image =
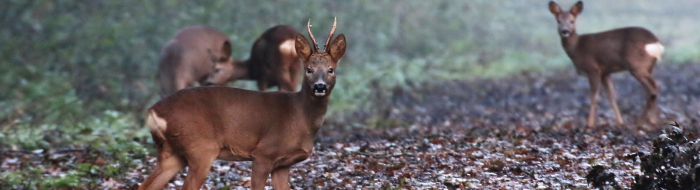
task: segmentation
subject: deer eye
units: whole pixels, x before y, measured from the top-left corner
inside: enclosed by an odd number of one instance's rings
[[[334,73],[334,69],[332,68],[331,67],[328,71],[328,73],[333,74]]]
[[[307,68],[306,71],[307,74],[309,74],[313,73],[313,70],[311,68]]]
[[[220,72],[220,68],[217,68],[213,71],[216,73]]]

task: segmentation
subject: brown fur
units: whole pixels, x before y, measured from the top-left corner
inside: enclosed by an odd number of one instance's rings
[[[229,82],[242,79],[253,80],[257,81],[259,91],[265,91],[268,87],[279,86],[279,91],[295,92],[299,81],[298,75],[300,71],[301,65],[293,46],[295,36],[299,33],[293,27],[285,25],[280,25],[269,29],[262,34],[254,43],[248,60],[239,60],[232,62],[225,62],[217,64],[215,72],[207,79],[207,83],[213,85],[225,85]],[[284,44],[286,48],[280,48]]]
[[[160,189],[182,168],[189,165],[189,171],[182,189],[199,189],[207,178],[211,165],[215,159],[238,161],[252,161],[251,189],[258,190],[264,189],[266,179],[271,173],[273,188],[278,189],[289,189],[289,170],[292,165],[308,158],[312,152],[314,136],[323,122],[331,92],[335,84],[335,72],[326,72],[331,68],[335,68],[345,51],[345,37],[341,34],[332,42],[328,53],[309,50],[310,45],[304,36],[298,34],[295,39],[295,48],[302,60],[304,67],[311,71],[304,74],[301,92],[262,92],[224,87],[199,87],[182,90],[158,102],[149,109],[148,128],[150,129],[158,150],[158,162],[153,172],[142,184],[139,189]],[[318,85],[320,81],[324,81],[328,88],[326,94],[321,96],[315,94],[314,85]]]
[[[162,51],[158,66],[157,77],[160,87],[160,93],[161,98],[171,94],[178,90],[193,86],[198,82],[203,85],[208,75],[214,70],[215,63],[230,62],[231,51],[231,47],[229,38],[219,31],[213,28],[205,26],[190,26],[179,30],[173,38],[166,45]]]
[[[558,30],[564,50],[573,62],[578,73],[588,77],[591,88],[589,95],[591,103],[588,120],[588,127],[594,126],[598,92],[601,82],[605,88],[609,99],[612,105],[619,123],[624,123],[617,105],[615,92],[610,74],[622,71],[629,71],[642,85],[645,89],[647,94],[647,102],[643,115],[647,117],[651,123],[655,123],[657,118],[656,98],[658,94],[658,86],[653,77],[653,69],[663,50],[663,46],[659,42],[655,35],[643,28],[637,27],[628,27],[597,33],[582,35],[576,34],[575,25],[576,19],[583,9],[583,3],[579,1],[567,12],[563,12],[559,6],[552,1],[548,4],[550,10],[557,20],[558,24]],[[651,44],[654,48],[647,48]]]

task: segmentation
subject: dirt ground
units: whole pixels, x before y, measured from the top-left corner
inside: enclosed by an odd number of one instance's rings
[[[500,79],[476,79],[441,82],[413,83],[412,87],[388,89],[375,94],[373,106],[356,112],[341,120],[328,119],[325,127],[319,132],[314,154],[311,158],[292,167],[291,183],[295,189],[560,189],[592,189],[586,180],[586,175],[593,166],[602,165],[614,174],[622,187],[629,188],[636,174],[640,174],[639,160],[625,158],[629,153],[649,152],[652,144],[650,140],[658,136],[674,121],[683,126],[686,133],[698,136],[698,120],[700,116],[700,76],[700,64],[683,64],[679,65],[658,65],[654,75],[661,87],[661,93],[658,97],[662,120],[656,124],[640,123],[636,122],[642,111],[645,100],[644,92],[639,83],[627,73],[620,73],[613,76],[618,95],[618,103],[626,124],[617,125],[607,98],[601,93],[596,128],[585,128],[585,121],[589,105],[587,95],[589,88],[585,77],[575,75],[572,68],[547,75],[524,73]],[[250,163],[216,161],[205,187],[212,189],[227,187],[234,189],[247,188],[250,184]],[[150,156],[125,176],[110,181],[115,188],[135,187],[152,169],[155,158]],[[180,189],[185,175],[183,171],[168,184],[168,189]],[[368,127],[346,127],[359,125]]]
[[[700,64],[660,65],[654,75],[661,87],[659,102],[661,121],[654,125],[637,121],[645,103],[644,91],[639,83],[627,73],[620,73],[613,76],[618,94],[618,103],[627,125],[617,125],[606,97],[601,93],[596,129],[586,129],[585,124],[589,103],[587,96],[589,88],[585,77],[577,76],[569,69],[556,74],[546,75],[527,73],[500,79],[478,79],[416,84],[409,89],[396,88],[376,95],[375,106],[355,113],[345,121],[327,120],[328,126],[346,126],[348,120],[363,121],[380,129],[368,129],[329,127],[320,132],[314,155],[308,160],[293,167],[291,182],[296,189],[386,189],[391,188],[424,189],[435,188],[439,189],[472,188],[487,189],[560,188],[589,189],[585,176],[593,165],[602,165],[611,170],[622,187],[629,187],[639,170],[639,160],[624,159],[625,155],[639,151],[648,152],[651,147],[651,139],[657,136],[674,121],[686,127],[686,133],[698,133],[697,127],[700,116],[700,78],[695,76],[700,72]],[[213,188],[229,185],[235,188],[249,186],[250,162],[218,162],[213,168],[207,186]],[[182,176],[178,176],[169,187],[181,185]],[[138,175],[142,169],[135,169],[133,175],[138,182],[144,175]]]

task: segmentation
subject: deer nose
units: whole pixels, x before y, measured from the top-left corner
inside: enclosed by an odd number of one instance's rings
[[[561,30],[561,33],[564,35],[568,35],[570,31],[568,30]]]
[[[317,91],[322,92],[326,92],[324,91],[328,89],[327,88],[326,84],[322,83],[319,83],[314,85],[314,90]]]
[[[211,82],[206,82],[202,85],[207,86],[211,86],[214,84]]]

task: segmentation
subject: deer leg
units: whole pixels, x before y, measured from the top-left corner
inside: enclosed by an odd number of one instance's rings
[[[653,124],[657,121],[658,114],[656,100],[657,102],[658,90],[658,86],[656,82],[652,77],[652,74],[649,72],[642,72],[639,71],[631,73],[642,85],[645,89],[647,98],[647,103],[645,107],[644,111],[642,115],[648,118],[649,122]]]
[[[267,90],[268,86],[268,83],[266,79],[259,79],[257,82],[258,87],[259,91],[263,91]]]
[[[616,94],[613,82],[610,76],[610,74],[605,74],[607,75],[603,75],[602,80],[604,86],[609,100],[612,105],[616,117],[619,124],[624,124],[624,122],[620,113],[617,102],[616,101]]]
[[[289,72],[290,80],[293,88],[293,92],[296,92],[297,90],[297,86],[299,83],[299,79],[300,81],[299,75],[301,71],[301,67],[298,61],[292,61],[291,65],[290,63]],[[298,58],[293,59],[296,60],[298,60]]]
[[[295,86],[290,83],[292,82],[285,82],[287,81],[283,82],[279,85],[279,89],[280,91],[291,92],[295,92],[296,90]]]
[[[159,81],[160,88],[160,92],[159,94],[161,99],[169,95],[175,91],[177,90],[174,88],[177,88],[175,82],[169,78],[161,75],[158,79]]]
[[[292,80],[289,72],[288,71],[283,71],[282,74],[283,75],[279,78],[282,79],[278,82],[279,86],[278,84],[279,91],[294,92],[296,91],[296,87]]]
[[[181,158],[177,156],[173,155],[166,156],[158,156],[158,164],[155,168],[153,172],[149,175],[139,188],[139,190],[149,190],[162,189],[170,179],[175,176],[175,174],[183,168],[184,168],[185,164]]]
[[[273,164],[270,160],[263,158],[256,158],[253,162],[252,166],[251,183],[251,190],[264,190],[268,176],[269,176],[273,168]]]
[[[599,84],[600,86],[601,80],[600,82],[601,77],[598,75],[590,75],[588,76],[590,87],[591,88],[589,93],[590,105],[588,120],[588,127],[591,128],[595,126],[595,122],[596,112]]]
[[[217,157],[219,152],[218,150],[211,150],[209,149],[205,150],[203,149],[198,151],[198,154],[189,154],[192,155],[196,155],[196,157],[188,158],[188,162],[189,170],[186,178],[183,185],[183,190],[199,190],[203,184],[206,180],[210,169],[212,164]]]
[[[289,174],[290,168],[288,167],[282,167],[284,168],[279,168],[274,170],[272,173],[272,181],[273,189],[278,190],[288,190],[290,189],[289,182],[290,178]]]

